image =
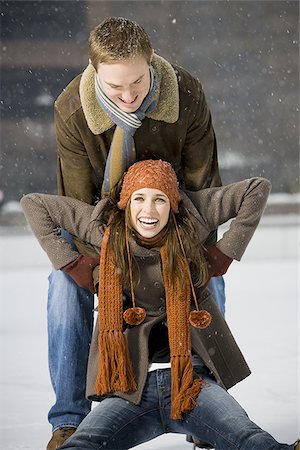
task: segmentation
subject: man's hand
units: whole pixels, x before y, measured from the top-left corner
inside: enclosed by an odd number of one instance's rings
[[[72,277],[72,278],[79,286],[88,290],[94,294],[96,291],[93,281],[93,270],[99,263],[99,257],[93,257],[81,255],[73,261],[60,269],[63,271]]]

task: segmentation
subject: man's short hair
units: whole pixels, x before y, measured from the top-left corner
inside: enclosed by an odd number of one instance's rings
[[[145,58],[150,66],[153,51],[149,36],[141,26],[135,22],[125,18],[117,17],[111,17],[106,19],[98,25],[91,31],[89,39],[89,58],[96,71],[100,63],[111,63],[115,61],[127,60],[136,56],[141,56]]]

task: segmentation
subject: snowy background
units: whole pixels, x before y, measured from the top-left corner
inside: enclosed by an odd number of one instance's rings
[[[267,176],[272,182],[274,195],[270,197],[269,212],[264,218],[241,263],[234,263],[226,276],[227,294],[227,320],[253,372],[250,377],[230,391],[244,407],[251,418],[281,441],[292,442],[300,435],[299,395],[299,369],[297,365],[299,333],[299,216],[285,197],[286,193],[292,193],[299,202],[299,162],[299,2],[293,0],[209,1],[17,1],[1,1],[1,84],[3,96],[1,100],[0,211],[0,450],[44,450],[51,434],[47,413],[54,400],[47,368],[46,310],[47,282],[50,264],[30,232],[23,227],[24,220],[20,215],[18,201],[27,192],[56,192],[56,150],[53,120],[53,101],[69,81],[87,66],[87,40],[90,29],[107,16],[122,16],[138,21],[150,35],[155,51],[173,63],[183,66],[201,80],[212,115],[217,138],[222,179],[224,184],[254,175]],[[166,435],[137,447],[141,450],[161,449],[192,450],[184,436]]]
[[[297,362],[299,335],[297,331],[300,318],[297,303],[299,299],[299,216],[292,214],[283,216],[274,215],[264,217],[242,261],[231,266],[230,273],[226,275],[227,295],[227,320],[252,370],[253,374],[230,391],[246,410],[252,419],[282,442],[292,443],[300,435],[299,396],[299,368]],[[0,392],[1,401],[0,432],[0,448],[4,450],[44,450],[51,433],[47,418],[48,411],[54,399],[50,385],[47,366],[46,310],[47,281],[50,265],[47,258],[30,232],[24,228],[2,227],[0,231],[1,273],[0,278],[1,300],[0,323],[1,353],[1,369]],[[166,449],[183,450],[192,448],[191,444],[187,443],[184,436],[171,434],[163,436],[137,447],[141,450]]]
[[[155,51],[172,63],[183,67],[200,79],[210,109],[217,138],[222,179],[224,184],[251,176],[262,175],[272,180],[273,192],[299,192],[299,186],[299,118],[299,4],[298,0],[202,1],[141,1],[69,1],[26,1],[2,0],[0,13],[2,46],[1,73],[2,98],[0,104],[1,116],[0,194],[2,190],[5,200],[19,200],[25,192],[56,192],[56,147],[53,120],[53,102],[69,82],[85,68],[88,62],[88,32],[106,17],[113,16],[127,17],[140,23],[149,34]]]

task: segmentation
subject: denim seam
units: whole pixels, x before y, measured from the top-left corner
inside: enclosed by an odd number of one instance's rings
[[[158,409],[162,425],[165,433],[169,432],[167,431],[168,427],[166,418],[164,402],[164,398],[160,394],[160,387],[161,383],[157,380],[157,374],[158,376],[161,372],[161,375],[165,377],[165,374],[169,372],[172,369],[159,369],[155,371],[156,373],[156,392],[157,392],[159,408]],[[166,383],[162,383],[163,385]]]
[[[230,450],[235,450],[233,449],[239,450],[239,447],[235,446],[237,445],[235,444],[230,441],[229,441],[227,437],[224,437],[224,435],[216,429],[214,428],[210,425],[206,424],[206,422],[202,421],[201,420],[201,424],[203,424],[208,428],[216,433],[218,433],[224,440],[230,444]],[[198,416],[193,414],[192,410],[188,415],[199,420]]]
[[[142,414],[137,415],[136,414],[134,418],[130,420],[124,425],[117,430],[114,434],[114,436],[112,436],[108,439],[106,440],[105,445],[107,445],[111,440],[114,437],[129,424],[133,422],[137,419],[147,414],[152,412],[157,411],[160,409],[158,408],[154,408],[149,410],[148,410],[142,413]],[[102,449],[104,444],[102,444],[99,448],[99,450]]]

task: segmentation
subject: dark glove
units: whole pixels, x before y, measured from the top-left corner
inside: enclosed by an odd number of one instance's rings
[[[73,261],[60,269],[72,277],[72,278],[79,286],[88,290],[93,294],[96,292],[93,281],[93,270],[99,263],[99,257],[93,257],[81,255]]]
[[[207,246],[206,249],[207,252],[206,255],[208,263],[208,270],[209,278],[216,276],[221,276],[225,274],[233,260],[233,258],[229,257],[222,252],[214,245],[212,246]]]

